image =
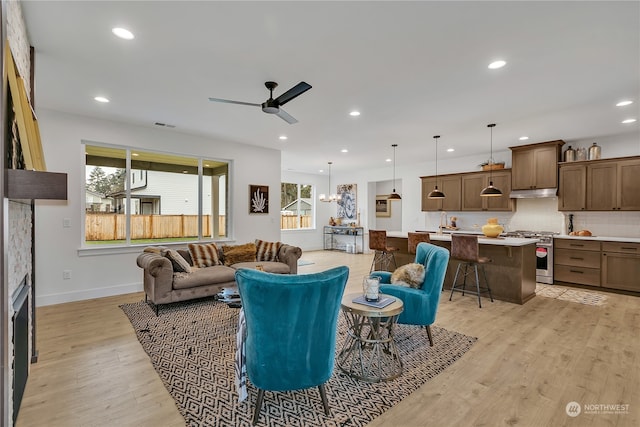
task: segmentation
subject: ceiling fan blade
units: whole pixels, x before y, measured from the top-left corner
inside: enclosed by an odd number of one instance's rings
[[[294,124],[298,122],[298,120],[293,117],[286,112],[281,108],[280,107],[278,113],[276,113],[276,115],[284,120],[288,123],[290,124]]]
[[[283,105],[300,95],[313,87],[307,83],[303,81],[295,86],[288,90],[284,93],[279,96],[274,100],[277,105]]]
[[[230,100],[215,98],[210,97],[209,100],[214,102],[218,102],[236,104],[254,106],[261,106],[261,104],[244,102],[238,101]]]

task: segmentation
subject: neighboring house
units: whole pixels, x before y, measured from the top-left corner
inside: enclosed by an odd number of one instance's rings
[[[297,215],[311,215],[312,211],[312,206],[310,198],[300,198],[284,206],[281,211],[281,215],[288,215],[292,216]],[[298,201],[300,202],[299,209],[298,208]]]
[[[86,204],[86,210],[89,212],[111,212],[114,205],[114,201],[113,198],[103,196],[99,193],[87,189],[85,190]]]
[[[139,214],[174,215],[178,214],[191,215],[198,215],[198,177],[190,174],[180,174],[154,171],[132,170],[130,178],[131,188],[131,208],[133,214]],[[203,206],[202,210],[204,215],[212,214],[212,179],[203,179]],[[126,192],[113,193],[115,212],[126,213]],[[220,211],[224,213],[224,195],[225,183],[221,179],[220,190]]]

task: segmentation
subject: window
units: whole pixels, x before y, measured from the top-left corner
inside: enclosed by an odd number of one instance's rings
[[[86,144],[85,148],[86,154],[86,180],[85,245],[116,244],[120,245],[200,240],[204,238],[216,239],[228,235],[226,203],[229,163],[224,161]]]
[[[314,223],[313,217],[315,208],[313,196],[313,187],[307,184],[285,183],[281,183],[281,229],[305,229],[312,228]]]

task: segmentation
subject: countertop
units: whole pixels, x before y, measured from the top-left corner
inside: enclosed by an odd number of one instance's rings
[[[621,242],[636,243],[640,243],[640,238],[628,237],[622,237],[600,236],[579,236],[561,235],[557,235],[553,238],[560,239],[588,240],[605,241]]]
[[[495,238],[479,237],[478,240],[479,244],[503,246],[524,246],[537,243],[539,239],[525,238],[519,238],[503,237]],[[430,239],[433,241],[451,241],[451,234],[443,234],[441,235],[433,233],[429,233]],[[401,232],[387,232],[387,237],[404,238],[408,238],[408,234]]]

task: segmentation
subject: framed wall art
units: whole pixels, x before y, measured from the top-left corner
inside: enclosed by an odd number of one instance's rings
[[[349,220],[357,220],[357,202],[356,198],[357,194],[357,184],[344,184],[337,186],[337,194],[341,197],[337,202],[337,217]]]
[[[388,200],[388,195],[377,195],[376,198],[375,210],[376,212],[376,217],[391,217],[391,204]]]
[[[249,185],[249,214],[269,214],[269,187],[266,185]]]

